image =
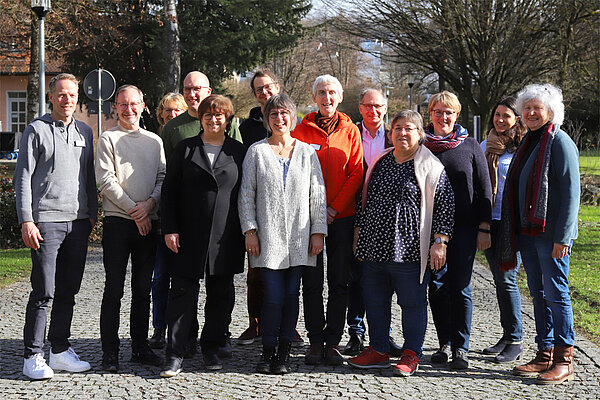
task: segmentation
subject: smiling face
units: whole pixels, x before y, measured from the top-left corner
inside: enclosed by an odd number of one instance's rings
[[[379,127],[383,122],[383,118],[387,111],[387,104],[382,94],[377,91],[369,91],[364,96],[359,106],[360,113],[366,126],[373,127]]]
[[[340,102],[344,99],[342,93],[338,93],[338,88],[334,83],[323,82],[318,85],[316,89],[315,94],[313,94],[313,100],[317,105],[320,114],[325,117],[330,117],[334,115]]]
[[[276,136],[281,136],[290,133],[292,124],[292,119],[289,110],[282,108],[274,108],[270,110],[268,117],[269,119],[269,126],[273,135]]]
[[[507,107],[503,105],[498,105],[494,112],[493,119],[493,124],[495,129],[497,133],[501,133],[505,132],[511,128],[515,125],[518,119],[514,111]]]
[[[188,110],[192,116],[196,116],[198,108],[203,99],[204,99],[210,95],[212,90],[210,87],[208,79],[203,73],[195,71],[188,74],[184,80],[184,85],[183,89],[184,99],[189,108]]]
[[[259,103],[264,106],[268,99],[273,96],[280,93],[280,88],[278,83],[274,82],[270,76],[259,76],[254,79],[254,93]]]
[[[227,123],[227,119],[225,114],[219,111],[213,110],[212,112],[208,112],[203,114],[201,118],[201,123],[205,134],[212,135],[224,135],[226,129]]]
[[[180,107],[177,103],[178,102],[170,102],[165,105],[165,106],[161,113],[161,116],[165,124],[170,120],[183,113],[185,110],[181,108]]]
[[[409,155],[415,153],[418,147],[421,137],[417,125],[403,118],[399,118],[392,126],[391,131],[392,142],[395,149],[395,153],[402,155]]]
[[[71,122],[72,116],[75,111],[78,99],[78,85],[74,82],[68,79],[62,79],[57,81],[54,91],[48,93],[49,100],[52,105],[52,111],[51,115],[53,119],[65,122],[67,124]]]
[[[128,88],[121,91],[117,96],[115,104],[119,118],[119,122],[126,130],[135,130],[139,129],[139,123],[144,106],[145,106],[138,91],[133,88]]]
[[[434,130],[434,135],[443,137],[452,133],[454,128],[455,123],[458,116],[457,111],[443,104],[438,102],[432,108],[430,114],[430,118],[433,124]]]
[[[522,112],[525,123],[530,130],[534,131],[540,128],[550,121],[553,115],[551,111],[545,106],[541,100],[534,98],[524,103]]]

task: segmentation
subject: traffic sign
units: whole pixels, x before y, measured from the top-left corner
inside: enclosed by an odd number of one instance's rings
[[[104,101],[105,101],[111,98],[115,91],[116,87],[116,82],[114,76],[109,71],[102,69],[96,69],[87,74],[84,80],[83,85],[84,91],[87,97],[91,100],[98,101],[100,97]]]

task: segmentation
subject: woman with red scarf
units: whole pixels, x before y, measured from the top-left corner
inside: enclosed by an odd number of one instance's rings
[[[452,355],[451,368],[456,369],[468,369],[468,355],[472,315],[471,279],[475,254],[477,249],[484,250],[490,247],[491,197],[490,177],[485,157],[477,141],[469,137],[466,129],[455,122],[461,111],[461,105],[455,94],[444,91],[432,96],[429,102],[429,113],[432,122],[426,127],[426,138],[425,145],[443,164],[455,194],[455,218],[454,233],[448,244],[446,267],[432,277],[429,284],[429,299],[440,347],[431,357],[431,362],[435,364],[446,364]]]
[[[568,273],[572,241],[578,237],[578,216],[580,184],[577,147],[567,134],[560,129],[564,116],[564,106],[561,90],[550,84],[534,84],[524,88],[517,96],[517,111],[521,112],[528,131],[513,159],[508,173],[503,197],[499,263],[501,269],[508,270],[516,267],[516,251],[520,251],[527,277],[529,290],[533,300],[536,329],[536,341],[538,349],[536,357],[526,364],[515,367],[513,373],[519,376],[537,376],[536,384],[559,384],[574,378],[573,359],[574,331],[573,315],[569,291]]]

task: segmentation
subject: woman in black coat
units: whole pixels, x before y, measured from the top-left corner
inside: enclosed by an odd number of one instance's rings
[[[168,378],[180,372],[191,325],[195,316],[194,310],[200,279],[205,278],[206,289],[205,320],[200,339],[201,348],[206,368],[212,370],[223,368],[219,357],[231,357],[229,325],[234,304],[233,275],[244,270],[244,239],[241,230],[237,207],[238,193],[242,175],[241,169],[245,153],[245,146],[224,134],[234,114],[233,106],[230,100],[224,96],[212,95],[203,100],[197,112],[204,129],[196,136],[183,140],[178,144],[170,162],[163,186],[161,206],[162,229],[167,247],[171,250],[166,261],[172,277],[167,310],[168,329],[167,367],[160,375]]]

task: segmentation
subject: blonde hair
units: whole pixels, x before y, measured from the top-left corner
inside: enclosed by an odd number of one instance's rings
[[[461,113],[462,107],[458,98],[456,95],[448,91],[443,91],[433,95],[430,99],[428,105],[428,112],[431,113],[435,105],[439,103],[443,105],[456,111],[457,115]]]
[[[173,92],[168,92],[170,93],[165,94],[161,100],[156,110],[157,120],[158,118],[159,125],[163,125],[167,122],[162,118],[162,113],[167,106],[174,105],[183,110],[186,111],[188,107],[185,102],[184,98],[181,94]]]

